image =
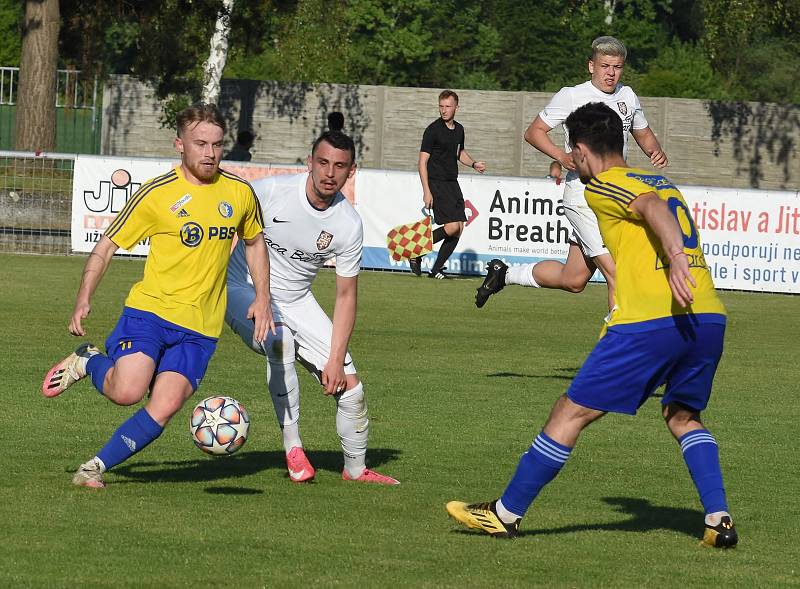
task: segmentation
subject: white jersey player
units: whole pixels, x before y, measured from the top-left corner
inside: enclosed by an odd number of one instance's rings
[[[237,246],[230,260],[228,271],[228,298],[226,321],[251,349],[267,357],[267,384],[282,432],[290,480],[297,482],[310,481],[316,474],[305,453],[299,432],[300,395],[295,360],[299,360],[320,382],[326,394],[333,396],[337,408],[336,425],[344,455],[342,479],[390,485],[398,484],[397,480],[365,468],[369,423],[363,387],[347,348],[355,324],[358,278],[362,253],[363,228],[360,217],[340,191],[355,171],[353,139],[338,131],[328,131],[316,140],[308,160],[308,174],[266,178],[252,183],[264,215],[264,238],[270,255],[271,304],[276,331],[260,342],[254,336],[253,322],[246,315],[254,295],[242,245]],[[325,263],[336,258],[336,298],[333,322],[323,311],[311,292],[312,282]]]
[[[567,261],[545,260],[537,263],[508,267],[502,260],[491,260],[487,266],[487,276],[476,295],[476,305],[481,308],[491,295],[499,291],[507,284],[561,289],[571,292],[582,292],[597,267],[607,280],[609,311],[614,306],[614,261],[602,241],[596,217],[587,204],[583,195],[584,188],[577,175],[570,151],[568,135],[563,150],[556,146],[548,135],[551,130],[564,122],[569,114],[582,105],[594,102],[606,103],[623,121],[624,154],[626,158],[629,132],[656,168],[664,168],[668,162],[667,157],[647,122],[638,98],[632,89],[619,83],[627,54],[624,45],[615,38],[606,36],[594,39],[587,67],[592,79],[576,86],[562,88],[539,114],[525,132],[525,140],[533,146],[561,164],[567,171],[563,198],[565,214],[573,229]]]

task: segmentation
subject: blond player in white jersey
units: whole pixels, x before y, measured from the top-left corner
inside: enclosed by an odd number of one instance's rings
[[[564,122],[571,112],[583,105],[592,102],[605,103],[622,118],[624,142],[623,156],[627,158],[628,137],[629,132],[656,168],[665,168],[669,161],[658,140],[648,124],[637,96],[631,88],[619,83],[627,55],[626,47],[614,37],[604,36],[594,39],[588,65],[591,80],[573,87],[564,87],[555,95],[526,130],[524,137],[529,144],[558,162],[567,170],[563,199],[565,214],[573,229],[566,264],[556,260],[544,260],[534,264],[526,264],[508,267],[502,260],[494,259],[487,264],[487,276],[476,295],[476,305],[481,308],[491,295],[499,291],[507,284],[559,289],[577,293],[583,290],[596,269],[600,270],[607,282],[609,311],[614,307],[615,268],[614,261],[602,241],[596,217],[587,204],[583,194],[584,188],[576,172],[569,145],[569,138],[565,129],[565,142],[563,150],[555,145],[549,135],[550,131]]]
[[[267,384],[282,432],[289,476],[294,483],[314,479],[315,471],[304,451],[299,431],[300,393],[294,360],[299,360],[320,383],[325,394],[332,396],[336,404],[336,426],[344,455],[343,480],[390,485],[400,484],[397,480],[365,468],[369,423],[363,387],[347,348],[355,324],[357,297],[357,282],[362,254],[363,229],[360,217],[340,191],[355,171],[355,149],[352,139],[339,131],[327,131],[316,140],[308,160],[308,174],[269,177],[253,183],[264,217],[264,236],[270,256],[271,305],[276,331],[260,341],[254,337],[254,324],[246,315],[255,293],[247,268],[243,246],[237,246],[230,260],[228,271],[228,300],[226,321],[251,349],[267,357]],[[334,258],[336,262],[336,298],[332,322],[311,293],[312,282],[325,263]]]

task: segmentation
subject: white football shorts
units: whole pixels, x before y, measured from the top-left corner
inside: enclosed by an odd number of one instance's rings
[[[332,337],[332,322],[310,291],[294,302],[290,303],[272,301],[273,319],[280,335],[281,328],[290,330],[294,342],[294,346],[277,346],[277,350],[282,348],[282,358],[272,358],[270,360],[288,364],[298,360],[318,379],[329,357]],[[266,356],[266,349],[276,349],[276,346],[266,346],[259,342],[254,342],[254,324],[252,320],[247,319],[247,310],[255,298],[255,292],[252,286],[233,286],[229,282],[227,296],[226,322],[241,338],[248,347],[261,354]],[[357,370],[348,351],[345,357],[344,374],[356,374]],[[274,337],[269,332],[267,338]]]
[[[597,219],[595,214],[586,202],[583,196],[583,185],[575,186],[566,184],[564,194],[564,209],[567,219],[572,227],[572,233],[569,240],[575,242],[582,250],[586,256],[590,258],[609,253],[608,249],[604,246]],[[579,197],[576,191],[580,190]]]

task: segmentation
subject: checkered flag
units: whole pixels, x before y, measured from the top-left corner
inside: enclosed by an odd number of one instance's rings
[[[392,257],[395,261],[399,261],[405,258],[413,258],[425,255],[432,252],[433,246],[431,222],[431,217],[427,216],[418,222],[400,225],[391,229],[387,235],[387,247]]]

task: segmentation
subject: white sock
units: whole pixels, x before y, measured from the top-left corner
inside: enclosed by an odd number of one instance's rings
[[[502,503],[501,499],[497,499],[495,506],[495,510],[499,518],[503,523],[510,524],[521,518],[521,516],[509,511]]]
[[[303,447],[299,432],[300,398],[298,377],[293,363],[287,364],[267,362],[267,383],[278,423],[282,431],[284,448],[287,453],[295,446]]]
[[[345,391],[335,398],[337,406],[336,421],[336,428],[339,435],[344,456],[344,467],[350,477],[354,479],[359,478],[366,468],[365,459],[367,448],[369,425],[367,407],[362,382],[354,387]]]
[[[102,460],[99,457],[95,456],[92,460],[95,462],[98,467],[100,471],[100,473],[104,473],[106,471],[106,467]]]
[[[513,265],[509,267],[506,273],[505,280],[505,284],[515,284],[527,287],[533,287],[538,288],[539,286],[533,277],[533,269],[536,264],[523,264],[519,265]]]
[[[730,517],[729,513],[725,511],[721,511],[708,514],[705,517],[705,524],[713,527],[719,525],[721,521],[722,517],[726,516]]]

